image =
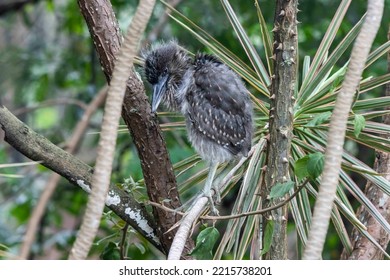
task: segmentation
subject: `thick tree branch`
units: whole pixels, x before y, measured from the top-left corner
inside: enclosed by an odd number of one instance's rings
[[[150,106],[145,91],[142,81],[138,78],[136,73],[132,72],[129,78],[123,104],[122,117],[127,125],[132,136],[140,158],[146,186],[150,200],[159,203],[166,200],[170,208],[177,208],[181,206],[175,176],[163,138],[162,134],[157,122],[156,116],[151,114]],[[94,1],[78,0],[79,6],[88,26],[103,69],[104,73],[109,83],[111,78],[115,60],[119,50],[122,38],[119,29],[118,23],[108,0],[98,0]],[[157,230],[164,249],[168,252],[176,231],[170,231],[168,230],[177,223],[180,217],[176,215],[166,213],[162,210],[157,208],[152,209],[158,225]],[[189,252],[193,246],[192,240],[187,239],[185,254]]]
[[[36,206],[35,207],[30,217],[23,240],[20,251],[19,255],[20,259],[27,259],[29,255],[31,247],[35,239],[35,235],[37,231],[38,226],[45,212],[47,204],[55,190],[61,177],[58,173],[53,173],[48,180]],[[75,152],[88,126],[90,119],[93,114],[105,100],[107,89],[107,87],[103,87],[91,102],[86,109],[81,119],[77,125],[72,135],[66,145],[66,151],[72,154]]]
[[[293,124],[293,115],[294,92],[296,83],[297,39],[297,0],[278,0],[276,6],[274,28],[274,49],[273,51],[275,60],[273,73],[275,73],[272,83],[271,93],[270,124],[270,134],[268,150],[266,181],[266,186],[262,193],[263,207],[270,207],[271,203],[268,198],[271,189],[275,184],[287,182],[290,178],[289,171],[289,163]],[[287,205],[270,212],[269,219],[273,220],[275,225],[271,248],[264,258],[269,259],[287,259]],[[284,198],[272,200],[273,205],[280,203]]]
[[[117,57],[110,86],[108,91],[106,104],[104,109],[104,113],[98,148],[94,174],[92,180],[92,190],[88,200],[86,211],[84,215],[82,224],[70,254],[69,259],[86,259],[99,228],[99,223],[104,209],[105,201],[109,188],[111,174],[114,158],[121,109],[126,88],[126,81],[132,68],[134,58],[137,52],[139,42],[145,29],[153,10],[155,4],[155,0],[140,0],[131,23],[125,36],[123,44]]]
[[[347,72],[340,91],[337,97],[336,103],[331,118],[325,155],[325,164],[320,187],[315,205],[311,227],[309,233],[307,245],[303,257],[305,259],[320,259],[328,228],[334,199],[335,198],[341,165],[344,140],[348,117],[355,93],[360,81],[363,70],[373,41],[379,28],[383,12],[384,0],[368,0],[367,14],[361,30],[354,44]]]
[[[41,164],[59,174],[73,184],[80,187],[86,192],[90,192],[93,169],[89,166],[70,154],[56,146],[47,139],[33,131],[18,119],[4,107],[0,107],[0,124],[5,134],[5,141],[31,160],[41,162]],[[153,220],[142,206],[130,196],[112,184],[106,201],[106,205],[121,218],[132,226],[142,235],[160,250],[163,250],[155,230],[156,226]]]

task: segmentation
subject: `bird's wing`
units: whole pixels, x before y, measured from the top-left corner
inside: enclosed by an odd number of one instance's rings
[[[192,128],[198,133],[202,134],[211,141],[223,146],[235,155],[241,152],[245,155],[250,148],[250,143],[252,130],[250,101],[243,83],[237,75],[225,65],[217,61],[211,61],[204,58],[204,62],[197,62],[194,74],[194,84],[189,89],[187,93],[188,109],[188,114],[192,123]]]

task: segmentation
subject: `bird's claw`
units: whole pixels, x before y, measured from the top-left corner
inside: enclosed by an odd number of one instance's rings
[[[215,205],[216,204],[220,204],[221,200],[221,198],[219,190],[213,187],[211,188],[214,190],[216,198],[215,200],[215,204],[214,202],[213,196],[212,196],[210,191],[208,192],[204,192],[204,196],[207,197],[210,205],[210,210],[213,215],[218,216],[219,216],[219,212]]]

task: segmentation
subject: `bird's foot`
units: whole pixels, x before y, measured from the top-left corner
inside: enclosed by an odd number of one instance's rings
[[[212,189],[213,189],[215,193],[216,198],[215,201],[212,195],[211,196],[211,191],[204,191],[203,194],[206,198],[207,196],[210,206],[210,210],[213,215],[218,216],[219,216],[219,212],[217,208],[216,209],[215,204],[220,204],[221,200],[221,198],[219,190],[213,187]]]

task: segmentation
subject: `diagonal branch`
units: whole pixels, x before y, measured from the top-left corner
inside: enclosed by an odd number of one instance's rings
[[[353,250],[349,256],[345,250],[343,253],[342,258],[344,259],[348,258],[353,260],[360,259],[383,259],[383,252],[364,236],[355,228],[354,228],[351,235],[351,241],[353,246]],[[390,236],[382,227],[374,217],[366,210],[364,206],[360,206],[357,212],[360,221],[364,223],[367,227],[367,230],[377,242],[385,251],[390,241]],[[390,197],[374,186],[371,181],[368,181],[365,189],[365,194],[372,202],[387,221],[390,222]],[[390,183],[390,153],[387,152],[377,151],[374,165],[374,169],[380,174],[385,174],[383,175]],[[383,117],[383,123],[389,125],[390,125],[390,114],[388,114]],[[386,86],[385,95],[390,97],[390,82]],[[390,50],[387,57],[388,63],[388,71],[390,74]],[[388,36],[388,40],[390,40],[390,27],[389,25]],[[390,107],[386,109],[390,110]]]
[[[332,115],[328,135],[328,140],[325,155],[325,164],[320,187],[315,205],[312,223],[309,233],[307,245],[303,257],[305,259],[320,259],[328,227],[334,200],[336,193],[339,176],[339,171],[341,166],[343,147],[348,117],[355,93],[360,81],[363,70],[373,41],[379,28],[383,12],[384,0],[368,0],[367,14],[361,30],[354,44],[347,72],[339,94]]]
[[[98,148],[95,170],[92,180],[92,189],[88,201],[86,210],[81,227],[70,253],[69,259],[86,259],[98,230],[100,224],[99,222],[103,213],[106,198],[108,192],[113,162],[120,117],[120,113],[126,88],[126,81],[133,65],[133,61],[137,51],[139,42],[151,15],[155,4],[155,0],[141,0],[138,5],[137,9],[131,23],[125,36],[124,41],[113,70],[113,75],[107,96]]]
[[[47,139],[31,130],[31,129],[18,119],[4,107],[0,107],[0,124],[5,133],[5,141],[25,156],[34,161],[39,161],[44,166],[52,170],[60,175],[76,186],[81,187],[84,191],[89,192],[92,179],[93,168],[91,167],[52,143]],[[159,249],[162,250],[162,248],[155,230],[156,226],[153,220],[142,206],[129,195],[112,184],[106,202],[107,207],[109,208],[121,218],[129,224],[149,241]]]
[[[150,107],[142,81],[141,81],[133,70],[129,78],[127,85],[122,112],[122,116],[132,136],[138,152],[149,197],[151,201],[159,203],[162,201],[167,201],[168,206],[175,209],[181,206],[174,172],[156,117],[152,115]],[[110,82],[115,60],[119,50],[122,38],[119,31],[119,26],[111,6],[108,0],[98,0],[94,1],[78,0],[79,6],[87,24],[93,41],[100,60],[101,66],[108,82]],[[166,213],[162,210],[154,207],[153,211],[156,221],[159,226],[156,228],[162,244],[167,253],[176,232],[168,230],[177,223],[180,217],[176,215]],[[193,246],[193,241],[188,238],[185,253],[189,252]]]
[[[45,212],[47,204],[55,191],[59,181],[61,177],[58,173],[53,173],[48,180],[36,206],[33,211],[30,217],[23,240],[20,251],[19,258],[22,259],[27,259],[29,255],[31,247],[35,239],[35,235],[37,231],[38,226]],[[66,151],[72,154],[75,152],[88,126],[91,116],[104,101],[106,97],[107,87],[102,88],[86,109],[80,121],[77,125],[71,137],[66,145]]]

